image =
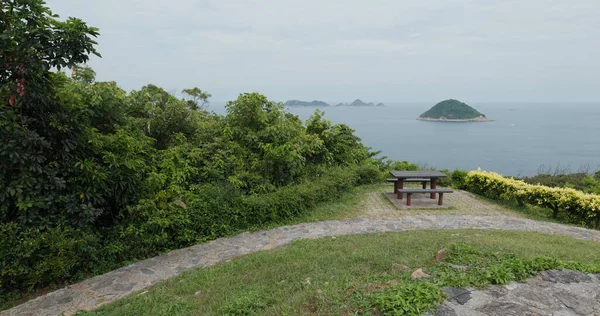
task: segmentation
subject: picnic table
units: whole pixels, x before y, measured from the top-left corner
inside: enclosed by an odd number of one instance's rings
[[[425,189],[425,182],[430,182],[430,189],[435,191],[436,187],[436,183],[437,179],[447,177],[447,175],[438,170],[426,171],[399,171],[393,170],[389,173],[397,180],[394,183],[394,193],[396,193],[398,199],[403,199],[403,193],[397,191],[400,189],[404,189],[404,182],[423,182],[423,189]],[[433,192],[429,194],[431,199],[435,199],[437,193]]]

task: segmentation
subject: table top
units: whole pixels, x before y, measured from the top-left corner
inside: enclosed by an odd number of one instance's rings
[[[414,171],[401,171],[393,170],[389,172],[393,176],[397,178],[401,178],[405,179],[412,178],[440,178],[447,177],[447,175],[437,170]]]

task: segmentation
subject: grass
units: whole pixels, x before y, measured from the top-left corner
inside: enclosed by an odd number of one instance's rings
[[[573,226],[581,227],[589,229],[594,229],[587,226],[583,223],[577,223],[572,221],[567,218],[561,212],[559,218],[553,218],[553,210],[537,206],[534,206],[526,204],[522,205],[518,205],[516,202],[503,200],[493,200],[488,198],[473,194],[479,200],[502,207],[513,211],[521,215],[526,218],[536,220],[556,223]]]
[[[457,243],[464,246],[466,252],[454,258],[454,262],[467,261],[472,264],[488,255],[473,255],[472,249],[484,249],[483,253],[492,255],[512,252],[520,260],[529,260],[541,255],[564,260],[575,260],[587,264],[596,264],[600,262],[600,243],[558,236],[527,232],[474,230],[432,230],[394,233],[346,236],[313,240],[300,240],[288,246],[270,251],[256,253],[208,268],[188,271],[177,277],[158,284],[147,290],[93,311],[90,315],[268,315],[337,315],[368,314],[373,312],[373,306],[387,306],[398,303],[390,299],[395,291],[414,291],[413,285],[404,288],[409,271],[421,267],[448,284],[459,282],[460,278],[443,278],[444,271],[434,259],[435,252],[444,248],[455,249]],[[415,285],[429,300],[440,300],[428,287],[421,288]],[[397,267],[409,267],[405,273],[399,272]],[[488,259],[482,263],[488,264]]]

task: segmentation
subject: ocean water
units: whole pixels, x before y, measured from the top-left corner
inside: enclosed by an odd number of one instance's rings
[[[427,122],[415,120],[419,115],[435,104],[429,103],[386,103],[386,107],[332,107],[318,108],[325,112],[325,118],[335,123],[344,123],[353,128],[366,146],[382,151],[382,155],[394,160],[404,160],[439,169],[460,169],[471,170],[479,168],[507,175],[533,175],[543,170],[562,170],[574,172],[582,170],[594,171],[600,169],[600,104],[538,103],[480,103],[471,105],[496,121],[480,123]],[[304,120],[314,113],[315,108],[305,107],[286,108]],[[225,113],[224,104],[212,104],[208,109],[218,113]]]

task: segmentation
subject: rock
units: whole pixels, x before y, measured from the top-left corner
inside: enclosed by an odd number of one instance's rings
[[[444,248],[444,249],[439,250],[436,252],[435,259],[438,261],[440,261],[446,258],[448,250]]]
[[[402,264],[394,263],[392,266],[392,274],[397,274],[401,272],[410,272],[411,270],[411,268],[407,266]]]
[[[540,310],[529,306],[514,302],[501,302],[495,301],[490,304],[488,304],[476,309],[478,311],[484,314],[492,316],[538,316],[547,315]]]
[[[555,283],[565,283],[569,284],[570,283],[591,282],[592,278],[588,275],[581,272],[569,270],[550,270],[546,271],[542,271],[539,276],[545,281]]]
[[[411,278],[413,279],[417,279],[430,277],[430,275],[426,273],[421,269],[423,268],[420,268],[416,270],[411,274]]]
[[[471,294],[470,296],[471,291],[465,289],[450,287],[445,287],[442,289],[448,296],[450,301],[453,301],[461,305],[463,305],[471,299]]]
[[[435,314],[435,316],[458,316],[458,314],[450,307],[445,304],[442,304],[438,309]]]
[[[557,299],[563,304],[567,307],[572,310],[579,315],[591,315],[595,310],[594,305],[594,301],[578,295],[573,295],[575,294],[565,291],[561,291],[552,295]]]

